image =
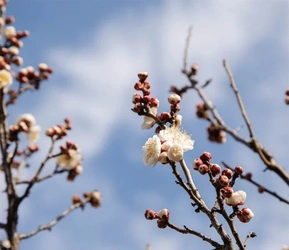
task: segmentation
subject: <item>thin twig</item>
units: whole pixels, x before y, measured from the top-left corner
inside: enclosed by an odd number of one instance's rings
[[[20,203],[24,199],[29,195],[31,189],[36,182],[37,182],[38,178],[47,162],[47,161],[53,157],[52,154],[52,152],[54,148],[55,142],[56,140],[52,138],[51,139],[51,145],[47,154],[47,155],[41,164],[36,173],[32,178],[24,193],[20,198]]]
[[[254,135],[251,123],[249,119],[245,108],[241,97],[238,90],[233,76],[225,60],[223,60],[223,65],[228,76],[230,81],[230,85],[232,88],[235,94],[240,110],[244,120],[247,126],[249,132],[250,138],[254,138]]]
[[[192,33],[192,27],[193,26],[189,27],[187,36],[186,41],[186,43],[184,51],[183,66],[183,71],[186,71],[187,67],[187,63],[188,53],[190,40]]]
[[[26,234],[19,234],[19,238],[20,240],[29,238],[42,231],[46,230],[50,231],[52,228],[54,226],[61,220],[68,215],[73,211],[78,208],[82,207],[90,201],[91,197],[88,197],[83,201],[72,205],[61,214],[58,216],[53,220],[47,224],[42,226],[39,226],[38,228],[31,232]]]
[[[35,181],[35,183],[38,183],[50,178],[52,178],[54,175],[63,173],[69,171],[64,169],[60,170],[56,170],[58,169],[58,165],[53,172],[42,177],[38,177]],[[23,180],[25,181],[20,181],[16,182],[17,185],[24,184],[30,184],[31,180]]]
[[[191,234],[196,236],[209,243],[213,246],[217,248],[221,248],[222,246],[222,245],[208,237],[203,234],[191,229],[190,229],[184,225],[184,228],[180,228],[173,224],[169,222],[167,222],[168,227],[177,231],[184,234]]]
[[[6,224],[4,223],[0,223],[0,229],[6,229]]]

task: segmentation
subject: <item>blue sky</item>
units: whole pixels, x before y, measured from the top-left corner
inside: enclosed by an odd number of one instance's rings
[[[160,110],[168,111],[166,99],[170,85],[181,85],[188,83],[181,72],[184,44],[188,27],[194,25],[189,55],[189,63],[197,62],[200,67],[198,78],[202,82],[213,77],[212,83],[205,91],[218,108],[225,121],[234,128],[244,124],[222,65],[222,60],[226,59],[235,77],[257,137],[276,157],[285,168],[288,160],[289,137],[286,113],[289,109],[284,104],[284,91],[288,87],[289,45],[288,3],[284,1],[136,1],[93,1],[11,0],[6,11],[16,17],[16,29],[28,29],[32,34],[25,42],[21,54],[24,59],[24,66],[35,66],[40,62],[45,62],[54,67],[55,72],[50,80],[44,83],[39,92],[30,93],[20,98],[18,105],[9,109],[11,124],[19,114],[32,112],[43,129],[62,122],[63,117],[70,117],[74,126],[68,138],[80,145],[84,158],[84,173],[73,183],[67,183],[64,175],[36,186],[21,208],[19,231],[28,232],[49,221],[68,207],[73,194],[99,188],[103,195],[103,206],[97,210],[87,207],[84,212],[76,211],[62,221],[50,232],[43,232],[21,243],[21,249],[69,250],[111,250],[144,249],[146,244],[150,242],[153,250],[210,249],[208,245],[191,236],[178,234],[170,229],[159,230],[153,222],[145,220],[143,214],[148,207],[157,211],[167,207],[171,212],[171,221],[180,226],[184,224],[218,239],[216,235],[210,228],[206,218],[194,213],[185,194],[176,184],[169,168],[159,164],[154,168],[147,168],[143,165],[141,148],[147,139],[153,135],[153,130],[143,131],[139,128],[143,119],[130,111],[133,86],[139,71],[148,71],[153,95],[161,101]],[[230,137],[225,145],[210,144],[206,139],[206,123],[195,118],[195,104],[199,99],[195,93],[187,93],[182,102],[183,128],[193,136],[196,148],[185,155],[188,165],[204,151],[210,151],[216,163],[225,160],[232,165],[241,165],[273,189],[288,197],[288,188],[271,174],[262,172],[264,167],[257,156],[241,145],[236,144]],[[283,244],[289,244],[286,230],[288,224],[287,207],[266,195],[259,195],[254,188],[241,181],[235,187],[247,191],[247,205],[255,212],[255,218],[248,224],[236,223],[243,239],[249,231],[255,231],[259,236],[249,241],[248,249],[281,249]],[[212,204],[214,196],[206,177],[196,175],[195,180],[205,199]],[[48,139],[43,136],[40,140],[41,152],[31,161],[32,167],[23,177],[29,177],[46,153]],[[4,218],[4,204],[0,204],[0,219]],[[47,173],[55,166],[52,161],[47,167]],[[240,133],[249,136],[244,128]]]

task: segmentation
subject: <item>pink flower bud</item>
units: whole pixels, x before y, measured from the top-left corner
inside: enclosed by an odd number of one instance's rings
[[[240,221],[244,223],[246,223],[250,221],[254,216],[254,214],[251,209],[247,208],[242,208],[239,212],[238,210],[237,216]]]
[[[151,100],[150,96],[147,96],[147,95],[143,97],[143,102],[146,104],[150,102]]]
[[[91,198],[90,202],[92,206],[96,208],[100,206],[102,202],[101,199],[101,193],[98,191],[93,191],[91,194]]]
[[[234,170],[234,171],[237,175],[241,175],[243,172],[243,168],[240,166],[236,166]]]
[[[209,172],[209,168],[208,167],[206,164],[202,164],[201,166],[200,164],[198,171],[199,169],[199,172],[203,175],[207,174]]]
[[[193,163],[193,169],[195,170],[199,170],[199,166],[203,164],[203,162],[200,158],[196,158]]]
[[[211,172],[213,176],[214,177],[221,173],[221,167],[217,164],[212,164],[211,167]]]
[[[135,82],[134,89],[137,90],[142,90],[143,88],[143,84],[141,82],[137,82],[136,84]]]
[[[143,108],[141,104],[142,103],[136,103],[134,106],[133,111],[134,109],[134,112],[138,113],[142,112]]]
[[[73,195],[72,199],[72,203],[75,204],[81,202],[81,200],[80,196],[75,194],[76,195]]]
[[[152,220],[157,218],[156,213],[156,212],[150,209],[148,209],[146,210],[144,215],[147,220]]]
[[[203,152],[201,156],[200,157],[200,158],[204,163],[209,162],[212,158],[212,156],[210,152]]]
[[[169,219],[169,217],[170,213],[168,209],[163,209],[159,211],[156,215],[158,218],[164,221],[168,221]]]
[[[222,175],[225,175],[229,178],[227,179],[231,179],[233,174],[231,170],[229,169],[225,169],[222,171]]]
[[[245,201],[246,197],[246,193],[244,191],[240,190],[241,191],[237,191],[232,194],[231,197],[225,199],[227,205],[232,206],[234,206],[243,205]]]
[[[144,88],[148,90],[151,88],[151,84],[149,82],[145,81],[144,84]]]
[[[170,104],[174,105],[179,103],[181,99],[181,97],[179,95],[175,94],[171,94],[168,98],[168,100],[169,104]]]
[[[150,91],[149,89],[143,89],[142,91],[144,96],[147,96],[145,95],[149,96],[151,92]]]
[[[166,112],[163,112],[159,115],[158,116],[159,120],[163,121],[167,121],[172,118],[171,117],[170,113]]]
[[[159,106],[159,100],[157,98],[153,97],[151,99],[150,107],[154,107],[158,108]]]
[[[225,175],[220,175],[218,179],[219,180],[217,180],[220,185],[220,186],[225,187],[229,185],[229,180],[227,176]]]
[[[222,187],[221,192],[224,198],[230,198],[232,196],[233,192],[234,192],[232,187],[228,186],[223,188]]]
[[[159,228],[163,229],[167,227],[167,222],[160,219],[158,219],[157,222],[158,229]]]

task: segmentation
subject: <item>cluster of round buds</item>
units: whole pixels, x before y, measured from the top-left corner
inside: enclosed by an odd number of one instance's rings
[[[140,72],[138,75],[139,80],[134,86],[135,90],[143,92],[141,96],[139,93],[135,93],[132,98],[132,103],[134,104],[133,111],[139,114],[143,114],[148,113],[156,118],[157,116],[157,109],[159,106],[159,101],[157,98],[153,97],[150,96],[150,83],[146,80],[148,76],[148,72]],[[144,118],[143,124],[141,126],[142,129],[150,129],[155,123],[155,119],[151,117],[145,115]]]
[[[209,141],[219,143],[225,143],[226,141],[226,135],[225,131],[221,130],[222,129],[217,128],[212,124],[207,128],[208,136]]]
[[[60,148],[61,152],[57,158],[57,164],[64,169],[69,171],[68,180],[72,180],[73,175],[74,177],[78,175],[82,172],[82,168],[81,163],[82,157],[79,151],[79,150],[78,146],[74,143],[70,141],[67,141],[65,146],[61,146]],[[71,174],[72,178],[69,178]]]
[[[43,63],[40,63],[38,66],[38,71],[37,71],[31,66],[29,66],[25,68],[20,69],[16,77],[16,80],[20,83],[22,84],[29,83],[36,89],[38,89],[42,81],[49,79],[51,73],[52,74],[53,73],[53,69],[47,65]]]
[[[93,207],[97,208],[97,207],[101,206],[102,202],[101,192],[100,192],[96,190],[92,192],[86,192],[82,195],[86,198],[90,198],[90,200],[89,201],[92,206]]]
[[[69,118],[65,118],[64,123],[64,125],[57,125],[47,129],[46,131],[46,135],[53,138],[60,139],[66,136],[67,134],[67,130],[71,130],[72,128],[71,123]]]
[[[241,212],[238,211],[244,211],[238,209],[237,206],[243,205],[245,201],[246,197],[246,193],[242,190],[234,192],[233,187],[232,187],[235,180],[237,178],[243,173],[243,169],[240,165],[235,167],[234,172],[230,169],[226,168],[222,170],[219,164],[211,163],[212,155],[208,152],[204,152],[200,157],[194,160],[193,165],[193,169],[197,171],[202,175],[209,174],[211,178],[211,181],[218,190],[220,190],[222,197],[227,205],[235,207],[236,214],[241,214],[237,216],[241,222],[248,222],[246,218],[242,220]]]
[[[196,106],[196,116],[201,119],[208,119],[209,117],[209,107],[204,103],[198,103]]]
[[[286,96],[285,101],[286,104],[289,105],[289,89],[287,89],[285,93]]]
[[[158,212],[156,212],[150,209],[147,209],[144,215],[147,220],[152,220],[157,219],[157,226],[160,228],[165,228],[167,227],[167,223],[169,220],[170,213],[168,209],[163,209]]]

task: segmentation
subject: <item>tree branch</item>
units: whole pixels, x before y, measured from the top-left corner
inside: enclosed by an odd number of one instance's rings
[[[29,184],[26,189],[24,193],[20,198],[20,199],[19,203],[29,195],[31,189],[36,182],[37,182],[38,178],[42,171],[44,167],[48,160],[52,158],[53,156],[52,154],[54,147],[56,139],[51,138],[51,145],[47,154],[47,155],[41,164],[39,168],[34,176],[30,181]]]
[[[209,243],[213,246],[217,248],[217,249],[221,249],[223,247],[219,243],[206,236],[205,235],[194,230],[190,229],[184,225],[184,228],[180,228],[173,224],[169,222],[167,222],[167,226],[171,228],[172,229],[184,234],[191,234],[196,236]]]
[[[84,200],[75,204],[72,205],[61,214],[58,216],[53,220],[47,224],[42,226],[39,226],[38,228],[31,232],[26,234],[19,234],[19,238],[20,240],[27,239],[37,234],[42,231],[46,230],[50,231],[52,228],[54,226],[61,220],[68,215],[73,211],[78,208],[82,208],[83,207],[90,201],[91,197],[89,197]]]

